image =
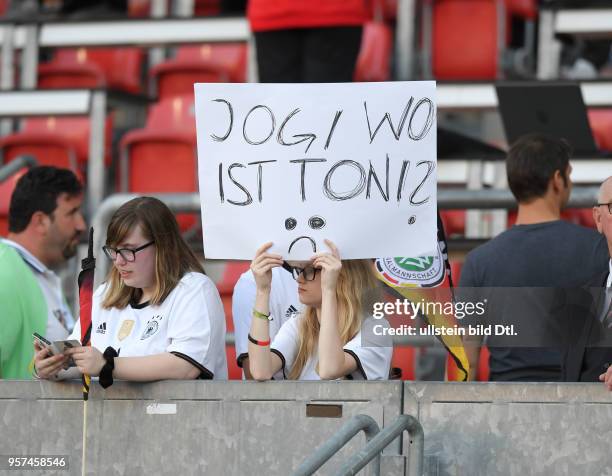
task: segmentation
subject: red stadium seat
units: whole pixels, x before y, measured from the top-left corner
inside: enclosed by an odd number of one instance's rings
[[[219,0],[195,0],[194,5],[194,16],[208,16],[219,15],[221,11]],[[129,0],[128,5],[128,16],[133,17],[149,17],[151,9],[151,0]],[[170,0],[167,0],[167,11],[169,11],[170,4]]]
[[[247,52],[247,44],[233,43],[221,43],[192,46],[185,46],[178,49],[176,57],[154,67],[150,72],[150,76],[156,80],[158,95],[160,100],[179,95],[194,95],[194,83],[201,82],[245,82],[246,78]]]
[[[8,232],[8,220],[10,201],[12,194],[18,180],[27,172],[28,168],[23,168],[18,172],[9,177],[5,182],[0,182],[0,236],[7,236]]]
[[[513,15],[529,20],[536,20],[538,13],[537,0],[505,0],[505,7],[509,15]]]
[[[194,16],[213,16],[221,14],[221,9],[220,0],[194,0]]]
[[[228,380],[242,380],[242,369],[237,365],[235,349],[234,345],[226,345],[226,355],[228,367]]]
[[[4,15],[6,12],[8,8],[8,1],[10,0],[0,0],[0,17]]]
[[[0,138],[0,147],[3,151],[5,163],[21,155],[33,155],[41,165],[52,165],[71,169],[81,177],[86,170],[89,153],[90,121],[88,117],[70,116],[62,117],[51,116],[45,117],[30,118],[24,121],[22,131]],[[112,120],[108,115],[105,127],[105,162],[107,166],[111,163]]]
[[[191,193],[197,191],[197,172],[196,139],[193,97],[183,96],[159,102],[150,109],[146,127],[128,132],[121,140],[121,160],[119,177],[119,189],[124,192],[151,193]],[[193,215],[178,214],[177,219],[182,230],[187,230],[196,223]]]
[[[455,235],[465,235],[466,217],[466,210],[441,210],[440,213],[443,224],[447,238]]]
[[[391,364],[391,368],[401,369],[401,380],[415,380],[415,350],[413,347],[401,346],[394,346]]]
[[[132,18],[138,18],[149,17],[151,13],[151,0],[128,0],[128,16]]]
[[[232,298],[234,287],[240,276],[249,269],[250,263],[249,261],[227,261],[221,280],[216,284],[222,299],[224,306],[227,329],[229,332],[234,330],[232,314]]]
[[[38,76],[38,87],[43,88],[70,88],[81,87],[86,88],[105,87],[135,93],[141,92],[141,71],[144,55],[142,49],[130,47],[122,48],[104,48],[88,49],[84,48],[72,49],[60,49],[56,51],[52,61],[39,65]]]
[[[586,208],[584,209],[574,209],[573,214],[578,223],[583,226],[595,229],[596,226],[593,215],[593,208]]]
[[[234,330],[232,311],[232,297],[234,287],[241,274],[248,270],[251,262],[245,261],[227,261],[221,280],[216,284],[220,294],[224,307],[226,323],[226,328],[227,332],[233,332]],[[236,363],[235,345],[226,345],[226,351],[228,366],[228,371],[229,379],[242,379],[242,369]]]
[[[497,20],[497,10],[495,1],[489,0],[439,0],[434,3],[433,11],[432,48],[432,69],[434,77],[439,80],[484,79],[493,79],[497,77],[498,65]]]
[[[463,262],[459,261],[454,261],[454,260],[450,262],[451,269],[451,273],[454,286],[458,286],[459,282],[460,282],[460,278]]]
[[[612,109],[590,109],[588,112],[588,118],[595,141],[601,150],[612,151]]]
[[[220,294],[232,294],[235,284],[243,273],[249,270],[250,265],[250,261],[227,261],[225,267],[221,280],[216,284]]]
[[[388,81],[391,76],[391,57],[393,46],[393,34],[390,27],[383,23],[377,21],[373,21],[365,24],[363,32],[360,52],[357,61],[354,77],[355,81],[369,82],[374,81]]]

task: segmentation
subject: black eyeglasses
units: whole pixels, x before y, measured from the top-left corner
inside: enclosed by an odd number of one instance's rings
[[[316,273],[320,270],[312,266],[308,266],[304,268],[296,267],[290,265],[284,260],[282,267],[287,271],[292,274],[293,279],[297,281],[300,275],[303,275],[305,281],[311,281],[315,279]]]
[[[597,206],[607,206],[609,213],[612,214],[612,202],[608,203],[598,203]]]
[[[108,246],[103,246],[103,250],[106,255],[111,261],[115,261],[118,254],[127,262],[134,262],[136,258],[136,252],[140,251],[155,243],[152,241],[134,249],[124,248],[119,249]]]

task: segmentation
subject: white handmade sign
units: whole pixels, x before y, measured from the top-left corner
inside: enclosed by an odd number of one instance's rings
[[[332,239],[345,259],[391,256],[417,256],[430,252],[436,241],[436,131],[435,82],[415,82],[307,84],[195,84],[195,106],[205,255],[209,258],[230,259],[252,259],[258,247],[269,241],[274,243],[272,250],[291,260],[309,259],[315,251],[327,251],[324,239]]]

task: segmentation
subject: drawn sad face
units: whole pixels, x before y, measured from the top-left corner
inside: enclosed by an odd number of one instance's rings
[[[303,241],[310,245],[313,253],[317,253],[317,244],[315,239],[310,236],[302,235],[292,240],[288,249],[288,254],[290,255],[292,250],[299,242]],[[325,227],[326,222],[324,218],[318,215],[314,215],[308,219],[307,226],[313,230],[320,230]],[[296,229],[299,224],[297,219],[293,217],[288,217],[285,221],[285,229],[288,231],[292,231]]]

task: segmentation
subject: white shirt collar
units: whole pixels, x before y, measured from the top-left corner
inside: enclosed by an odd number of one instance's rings
[[[609,264],[609,273],[607,283],[607,287],[612,287],[612,259],[611,257]]]
[[[28,264],[40,273],[46,273],[50,270],[39,260],[33,255],[25,248],[19,244],[11,240],[5,238],[0,240],[5,244],[15,249]]]

